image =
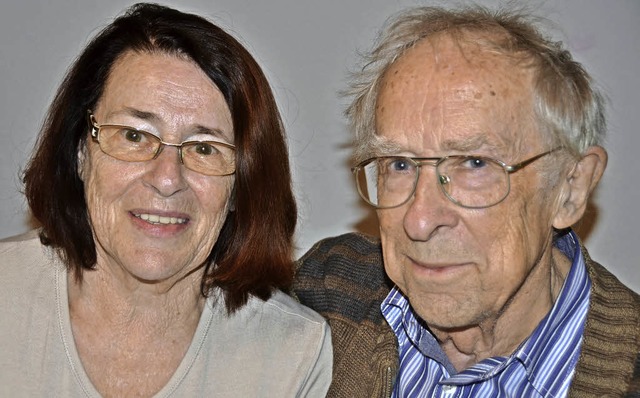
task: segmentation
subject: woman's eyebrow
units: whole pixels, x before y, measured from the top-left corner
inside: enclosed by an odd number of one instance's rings
[[[125,107],[122,109],[117,111],[111,112],[107,115],[108,118],[119,115],[131,116],[141,120],[153,122],[157,122],[161,121],[161,117],[157,113],[146,111],[131,107]],[[209,135],[225,142],[229,141],[229,137],[221,129],[213,128],[197,124],[187,135]]]
[[[109,112],[104,116],[108,120],[115,116],[121,116],[119,115],[130,116],[135,117],[135,118],[147,121],[156,122],[161,120],[159,116],[155,113],[147,111],[143,111],[132,107],[124,107],[124,108],[117,110]]]
[[[228,137],[222,130],[215,128],[211,128],[204,126],[200,125],[196,125],[194,131],[188,135],[210,135],[220,140],[228,141]]]

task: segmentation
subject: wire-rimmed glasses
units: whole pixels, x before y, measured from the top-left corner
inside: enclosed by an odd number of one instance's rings
[[[555,148],[527,159],[514,165],[508,165],[499,160],[484,156],[456,155],[441,157],[422,157],[388,156],[374,157],[363,161],[352,169],[355,175],[358,191],[363,199],[368,203],[379,209],[398,207],[406,203],[414,194],[422,165],[427,165],[435,167],[438,184],[446,197],[455,204],[465,208],[479,209],[496,205],[506,198],[510,190],[510,174],[559,149]]]
[[[120,160],[132,162],[148,161],[156,158],[165,146],[177,147],[179,154],[179,158],[182,164],[189,169],[210,176],[220,176],[233,174],[235,170],[235,145],[219,141],[185,141],[179,144],[169,143],[163,141],[154,134],[129,126],[113,124],[98,124],[91,110],[88,110],[88,117],[91,129],[91,138],[99,144],[101,150],[108,155]]]

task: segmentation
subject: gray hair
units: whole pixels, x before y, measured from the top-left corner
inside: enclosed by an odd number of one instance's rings
[[[523,12],[512,10],[500,10],[493,12],[479,5],[452,10],[435,7],[415,7],[400,13],[388,21],[372,50],[363,56],[363,67],[352,75],[352,82],[345,94],[353,99],[345,113],[355,134],[355,158],[357,162],[371,154],[372,150],[377,144],[375,112],[377,99],[383,77],[388,68],[409,48],[422,39],[442,33],[448,34],[457,40],[475,33],[497,33],[498,39],[489,43],[484,39],[480,45],[490,46],[494,50],[527,63],[534,71],[534,104],[533,114],[552,145],[566,147],[576,158],[592,145],[600,145],[604,139],[606,127],[603,95],[595,87],[592,79],[584,69],[559,42],[552,41],[543,35],[536,26],[538,20]]]

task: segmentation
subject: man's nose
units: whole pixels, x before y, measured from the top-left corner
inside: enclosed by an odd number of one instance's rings
[[[455,226],[458,221],[458,217],[457,206],[448,199],[444,194],[440,186],[439,178],[434,167],[428,167],[431,165],[424,165],[420,168],[415,191],[405,206],[406,210],[403,221],[405,231],[411,240],[422,241],[427,241],[436,233],[444,228],[449,228]]]

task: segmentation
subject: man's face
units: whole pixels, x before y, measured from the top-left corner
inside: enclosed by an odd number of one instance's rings
[[[545,268],[550,264],[553,200],[539,168],[549,158],[544,158],[511,175],[511,191],[503,202],[485,209],[468,209],[457,206],[446,198],[439,188],[433,167],[422,166],[415,194],[407,203],[397,208],[378,210],[385,266],[388,275],[408,297],[414,309],[430,326],[441,329],[463,329],[499,317],[510,303],[530,299],[534,290],[544,286]],[[468,154],[488,156],[512,164],[548,150],[534,121],[531,72],[502,55],[463,41],[455,44],[449,37],[422,40],[396,61],[385,74],[376,108],[376,132],[382,139],[401,149],[393,154],[417,157],[442,157],[447,155]]]

